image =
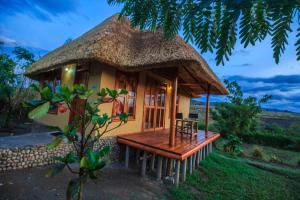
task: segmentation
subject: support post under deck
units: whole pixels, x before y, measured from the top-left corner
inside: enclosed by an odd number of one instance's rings
[[[130,148],[127,144],[126,146],[125,160],[125,168],[128,168],[129,166],[129,160]]]
[[[161,180],[162,174],[162,165],[163,157],[161,156],[156,156],[158,157],[157,168],[156,177],[157,175],[157,180]]]

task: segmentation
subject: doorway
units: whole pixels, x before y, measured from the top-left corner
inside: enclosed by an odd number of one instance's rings
[[[143,130],[146,131],[151,131],[160,130],[164,129],[165,125],[165,108],[166,94],[167,86],[162,84],[160,82],[148,77],[146,81],[145,95],[144,100],[144,109],[143,126]]]

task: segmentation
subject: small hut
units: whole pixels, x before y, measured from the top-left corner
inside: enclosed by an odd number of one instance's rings
[[[209,100],[209,95],[227,95],[227,90],[209,67],[204,59],[189,45],[181,37],[177,36],[172,40],[165,40],[161,32],[142,31],[131,28],[129,20],[125,18],[119,20],[116,14],[78,38],[54,50],[36,62],[26,71],[26,75],[38,81],[42,84],[46,83],[52,86],[53,92],[60,83],[72,87],[73,83],[84,84],[88,87],[124,89],[128,90],[128,94],[120,97],[118,103],[101,105],[100,111],[110,114],[119,114],[125,112],[130,116],[127,124],[109,133],[107,137],[126,147],[126,165],[127,167],[130,153],[128,149],[137,149],[139,153],[144,150],[142,166],[146,166],[148,155],[152,155],[153,160],[157,156],[158,177],[162,176],[159,172],[163,158],[176,161],[177,171],[181,161],[186,164],[186,160],[190,159],[192,164],[196,165],[198,160],[206,154],[201,152],[209,152],[212,148],[211,144],[219,135],[208,130]],[[190,119],[192,115],[189,112],[190,98],[207,95],[206,112],[206,130],[198,130],[197,121]],[[39,121],[48,125],[57,126],[61,128],[72,118],[72,113],[58,114],[56,110],[52,110]],[[77,110],[81,108],[82,102],[75,102],[73,106]],[[141,173],[145,174],[145,168]]]

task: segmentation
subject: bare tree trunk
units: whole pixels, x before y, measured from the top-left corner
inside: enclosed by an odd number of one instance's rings
[[[83,198],[83,183],[84,182],[80,181],[79,191],[77,200],[82,200]],[[80,176],[81,176],[81,175],[80,174]]]

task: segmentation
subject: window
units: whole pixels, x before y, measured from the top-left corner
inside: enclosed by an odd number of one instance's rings
[[[61,70],[55,70],[47,73],[43,76],[43,80],[40,81],[41,86],[43,87],[48,86],[52,89],[53,93],[56,93],[59,85],[61,85]],[[57,114],[58,112],[58,107],[52,107],[54,108],[49,108],[51,109],[47,112],[50,114]]]
[[[114,103],[113,108],[113,112],[112,114],[116,116],[122,113],[127,113],[128,115],[128,119],[135,119],[136,96],[137,94],[138,74],[136,73],[124,73],[118,72],[116,75],[116,84],[115,88],[118,90],[119,89],[126,89],[128,92],[128,94],[119,96]]]

